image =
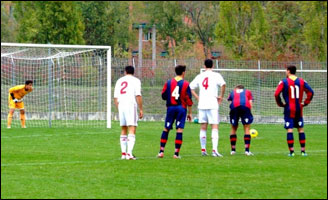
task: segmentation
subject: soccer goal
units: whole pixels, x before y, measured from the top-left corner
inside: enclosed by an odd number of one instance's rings
[[[233,90],[235,86],[241,84],[245,86],[245,88],[251,90],[253,95],[254,101],[252,111],[254,118],[254,123],[284,123],[283,114],[283,108],[278,107],[275,101],[274,94],[276,87],[281,80],[286,77],[285,70],[283,69],[260,69],[260,63],[258,69],[229,69],[225,68],[217,69],[212,69],[216,72],[219,72],[223,77],[226,82],[226,90],[225,99],[227,99],[229,93]],[[318,124],[327,124],[327,70],[298,70],[297,71],[296,75],[307,81],[314,91],[314,96],[310,105],[304,108],[303,113],[305,123]],[[224,122],[229,122],[229,107],[227,101],[224,104],[220,106],[220,120]],[[303,102],[306,97],[304,93]],[[201,72],[205,71],[201,68]]]
[[[1,43],[1,128],[6,127],[8,111],[8,92],[9,88],[19,85],[25,84],[25,80],[34,80],[33,91],[24,97],[24,103],[26,115],[26,123],[27,127],[104,127],[111,128],[111,46],[60,45],[23,44],[7,43]],[[15,114],[13,118],[12,127],[20,127],[19,111],[15,111]]]

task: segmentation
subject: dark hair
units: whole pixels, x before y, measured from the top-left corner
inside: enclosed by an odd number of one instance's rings
[[[296,66],[292,65],[288,66],[287,65],[287,70],[290,71],[291,74],[296,74]]]
[[[184,65],[179,65],[175,67],[175,71],[177,75],[182,75],[182,73],[186,71],[186,66]]]
[[[213,61],[210,59],[206,59],[204,63],[207,69],[208,68],[212,68],[213,66]]]
[[[31,80],[26,80],[25,85],[33,84],[33,81]]]
[[[238,85],[234,88],[240,89],[244,89],[244,86],[242,85]]]
[[[125,72],[128,74],[132,74],[133,76],[134,72],[134,67],[132,66],[126,66],[125,68]]]

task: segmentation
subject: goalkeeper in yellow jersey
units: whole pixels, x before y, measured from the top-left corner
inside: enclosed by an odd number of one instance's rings
[[[25,123],[25,115],[23,99],[24,96],[29,93],[32,92],[33,88],[32,89],[33,81],[31,80],[27,80],[25,83],[25,85],[18,85],[9,89],[8,103],[9,105],[9,111],[7,123],[7,128],[11,128],[11,124],[13,116],[15,109],[19,109],[20,111],[20,116],[21,124],[22,128],[26,128]]]

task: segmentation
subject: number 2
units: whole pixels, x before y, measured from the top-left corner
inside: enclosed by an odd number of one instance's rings
[[[202,85],[205,89],[206,91],[209,85],[208,84],[208,77],[207,77],[203,80]]]
[[[179,94],[179,86],[176,86],[172,93],[172,96],[175,97],[175,98],[177,101],[180,95]]]
[[[125,81],[121,83],[121,86],[123,86],[120,92],[122,93],[120,94],[124,94],[127,92],[125,90],[128,85],[129,84]]]

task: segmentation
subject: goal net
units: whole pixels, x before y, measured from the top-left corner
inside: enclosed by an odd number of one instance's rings
[[[33,91],[24,97],[24,104],[26,116],[26,127],[104,127],[111,128],[111,90],[106,88],[111,88],[111,48],[107,46],[56,45],[17,44],[5,43],[1,43],[1,128],[6,127],[7,123],[7,117],[9,109],[8,104],[8,90],[12,87],[25,84],[25,80],[33,80]],[[16,110],[12,122],[12,127],[20,127],[19,112],[20,111]]]
[[[237,85],[241,84],[245,86],[245,88],[251,90],[254,99],[253,104],[252,113],[254,116],[254,123],[284,123],[283,112],[283,108],[277,106],[274,96],[276,88],[281,80],[286,77],[285,70],[255,69],[214,69],[215,72],[219,72],[224,78],[226,82],[226,87],[225,102],[220,107],[220,120],[224,122],[229,122],[229,104],[226,100],[229,94],[234,88]],[[314,92],[314,97],[310,104],[304,108],[303,114],[305,123],[318,124],[327,124],[327,70],[297,70],[296,75],[301,77],[309,83]],[[303,101],[305,100],[307,94],[304,94]]]

